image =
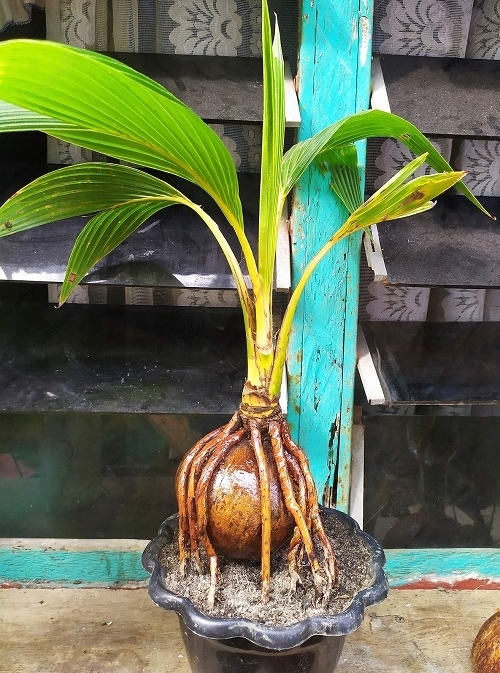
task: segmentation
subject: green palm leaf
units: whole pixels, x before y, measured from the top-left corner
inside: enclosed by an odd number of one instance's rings
[[[147,197],[167,197],[184,203],[185,197],[166,182],[134,168],[122,165],[89,162],[59,169],[37,179],[21,189],[0,207],[0,237],[66,218],[95,213],[127,202],[131,200]]]
[[[0,237],[69,217],[100,212],[88,222],[77,239],[69,260],[61,297],[62,304],[76,286],[94,265],[130,235],[149,217],[161,209],[174,204],[184,205],[192,209],[206,224],[220,245],[234,277],[248,323],[254,331],[253,314],[249,294],[237,259],[216,223],[204,210],[166,182],[137,169],[121,165],[90,162],[62,168],[39,178],[20,190],[0,207]]]
[[[328,150],[322,153],[316,158],[316,162],[319,166],[322,172],[331,176],[331,187],[350,213],[357,209],[363,202],[363,195],[361,187],[361,180],[358,162],[358,157],[356,148],[354,144],[350,144],[343,147]]]
[[[281,49],[279,29],[276,22],[274,40],[271,35],[271,29],[267,4],[263,3],[262,27],[263,31],[263,79],[264,93],[263,130],[259,219],[258,266],[262,281],[263,291],[267,301],[272,289],[278,230],[283,206],[281,198],[281,167],[283,155],[285,120],[284,63]]]
[[[464,171],[440,173],[417,177],[404,185],[404,180],[425,161],[426,157],[423,154],[403,169],[356,210],[350,216],[341,228],[333,236],[338,240],[354,232],[378,223],[410,216],[434,207],[434,199],[459,181],[466,175]]]
[[[60,299],[60,304],[64,303],[78,284],[95,264],[120,244],[142,225],[148,218],[167,206],[178,203],[177,199],[172,199],[168,197],[156,198],[151,197],[141,199],[117,206],[95,216],[89,221],[77,238],[69,259],[65,277],[61,290]]]
[[[359,140],[374,137],[390,137],[400,140],[414,153],[418,155],[427,153],[427,161],[436,171],[452,171],[451,167],[430,142],[413,124],[393,114],[378,110],[368,110],[351,115],[324,129],[309,139],[301,142],[288,150],[283,159],[282,176],[283,191],[288,194],[306,169],[317,156],[326,151],[340,147]],[[489,214],[463,182],[459,182],[456,187],[485,214]]]
[[[197,184],[214,198],[235,228],[243,229],[242,212],[235,167],[230,154],[221,140],[195,113],[167,92],[161,91],[156,83],[105,56],[50,42],[22,40],[0,43],[0,92],[4,101],[42,115],[39,128],[63,140],[130,162],[175,174]],[[27,117],[19,112],[19,130],[27,130]],[[50,129],[46,117],[56,120],[56,126]],[[12,131],[11,121],[5,126]],[[12,107],[9,114],[12,120]]]
[[[71,124],[57,121],[51,118],[6,102],[7,101],[0,101],[0,132],[25,131],[31,131],[36,130],[43,131],[48,133],[67,130],[71,129]]]
[[[272,394],[278,394],[281,383],[284,364],[294,316],[301,296],[309,279],[319,263],[338,242],[350,235],[380,222],[416,214],[433,207],[432,200],[455,184],[464,176],[463,172],[451,172],[422,176],[405,184],[406,178],[428,158],[423,154],[397,173],[391,180],[389,186],[385,185],[350,215],[346,222],[339,228],[307,264],[292,294],[283,319],[277,342],[275,359],[269,389]]]
[[[90,55],[90,58],[95,61],[100,59],[108,66],[115,69],[118,72],[124,73],[132,79],[156,93],[182,105],[185,105],[170,92],[157,82],[139,72],[133,68],[117,60],[100,53],[84,50],[83,55],[85,56]],[[73,47],[68,47],[79,53],[81,53],[81,49]]]
[[[141,197],[113,207],[94,216],[87,224],[77,238],[69,258],[60,298],[60,304],[64,303],[78,284],[93,266],[125,240],[147,219],[163,208],[176,204],[181,204],[189,207],[201,217],[219,243],[227,260],[234,278],[244,312],[245,321],[248,326],[247,334],[251,333],[255,327],[251,300],[238,261],[215,221],[199,206],[175,190],[170,194],[166,188],[163,195]]]
[[[240,263],[217,224],[204,209],[166,183],[139,170],[114,164],[85,164],[62,169],[37,180],[18,192],[0,208],[0,237],[68,217],[85,214],[93,215],[78,237],[70,257],[61,295],[62,303],[93,266],[159,210],[175,203],[189,207],[204,221],[220,245],[233,274],[243,310],[248,351],[248,382],[253,386],[268,390],[272,399],[279,391],[292,320],[301,292],[317,264],[340,239],[373,223],[421,212],[433,206],[432,199],[461,178],[412,124],[394,115],[376,110],[357,113],[340,121],[290,149],[283,158],[284,122],[284,85],[283,62],[278,27],[273,40],[266,0],[262,0],[262,31],[264,74],[264,113],[258,249],[258,264],[245,235],[235,165],[223,142],[193,111],[155,82],[119,62],[99,54],[49,42],[24,40],[0,43],[0,131],[41,130],[57,138],[138,165],[174,174],[201,187],[215,200],[237,234],[248,270],[253,296],[247,287]],[[308,264],[294,290],[276,342],[272,319],[272,289],[279,220],[287,195],[310,164],[315,161],[331,176],[332,188],[352,214]],[[392,137],[400,140],[419,157],[363,205],[355,142],[370,137]],[[443,175],[421,177],[406,184],[405,179],[425,160]],[[457,186],[478,208],[487,212],[462,182]]]

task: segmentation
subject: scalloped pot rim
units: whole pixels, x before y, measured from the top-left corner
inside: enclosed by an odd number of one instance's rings
[[[385,555],[379,544],[369,535],[360,529],[356,521],[347,515],[334,509],[321,508],[325,514],[337,517],[351,528],[355,534],[362,538],[372,553],[373,581],[369,587],[363,589],[356,595],[348,608],[340,614],[308,617],[294,624],[278,627],[260,624],[247,619],[211,617],[203,613],[187,598],[170,592],[164,585],[158,555],[162,547],[172,539],[173,530],[171,524],[175,522],[177,515],[170,517],[160,526],[159,535],[150,542],[143,553],[143,566],[151,575],[148,592],[152,601],[161,608],[177,612],[191,631],[198,636],[213,639],[244,638],[256,645],[267,649],[280,651],[297,647],[313,636],[344,636],[356,630],[362,624],[365,608],[385,599],[388,593],[388,583],[383,568],[385,561]]]

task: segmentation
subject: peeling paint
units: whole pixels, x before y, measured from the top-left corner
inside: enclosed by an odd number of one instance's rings
[[[356,19],[353,19],[351,26],[351,35],[352,41],[355,43],[357,41],[358,33],[357,28],[358,30],[358,25]]]
[[[360,63],[361,67],[365,67],[367,63],[368,58],[371,54],[371,21],[367,17],[363,16],[360,19],[361,34],[360,49],[359,53],[360,55]]]
[[[329,449],[329,453],[332,454],[333,446],[334,448],[334,443],[338,435],[339,431],[339,417],[338,414],[334,421],[331,425],[330,430],[330,435],[328,445]],[[330,455],[330,459],[333,460],[333,455]]]
[[[432,589],[465,590],[471,591],[482,590],[493,590],[498,591],[500,588],[500,582],[488,579],[469,579],[444,581],[440,579],[423,579],[417,581],[391,587],[394,589],[415,590]]]

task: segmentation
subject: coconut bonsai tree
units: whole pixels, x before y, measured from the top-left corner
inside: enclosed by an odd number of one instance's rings
[[[241,558],[261,558],[262,601],[269,600],[272,552],[290,539],[288,560],[292,587],[298,583],[302,557],[307,557],[318,600],[326,600],[336,583],[336,563],[332,546],[323,529],[314,482],[303,450],[294,442],[278,402],[292,323],[302,291],[316,267],[338,241],[373,224],[431,209],[435,197],[454,184],[479,207],[483,208],[460,180],[465,173],[455,172],[416,128],[405,120],[381,111],[366,111],[347,117],[283,153],[285,124],[284,101],[284,69],[278,27],[272,32],[266,0],[262,1],[262,25],[264,109],[258,244],[256,256],[246,236],[235,165],[221,139],[194,112],[158,84],[121,63],[98,54],[48,42],[16,40],[0,44],[0,131],[41,130],[52,136],[110,156],[127,163],[90,163],[66,167],[41,177],[17,192],[0,209],[0,237],[65,218],[87,214],[93,215],[79,235],[70,255],[59,301],[62,305],[90,269],[159,210],[177,203],[191,209],[204,221],[222,248],[234,278],[244,318],[248,368],[240,405],[229,422],[201,439],[183,458],[177,473],[176,489],[179,511],[179,554],[182,573],[194,564],[200,573],[207,558],[210,573],[209,606],[215,599],[219,554]],[[288,196],[301,175],[314,162],[331,175],[331,186],[351,214],[307,264],[291,295],[281,326],[273,324],[273,279],[279,222]],[[355,142],[372,136],[390,136],[400,140],[419,156],[363,204]],[[201,187],[217,204],[237,236],[241,251],[233,251],[216,223],[203,208],[160,177],[127,164],[175,175]],[[250,464],[255,478],[244,485],[219,479],[222,463],[242,458]],[[440,173],[407,181],[425,160]]]

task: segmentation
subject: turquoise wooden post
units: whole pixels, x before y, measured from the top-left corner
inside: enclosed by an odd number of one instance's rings
[[[338,508],[347,511],[349,495],[350,465],[350,440],[352,420],[357,317],[360,237],[356,237],[338,246],[319,266],[304,295],[296,317],[289,358],[289,417],[295,438],[307,452],[318,488],[325,504],[336,502]],[[368,106],[371,53],[372,0],[303,0],[298,77],[298,89],[302,123],[299,129],[299,140],[308,138],[326,125]],[[292,235],[292,272],[295,276],[346,217],[346,210],[329,194],[327,180],[313,167],[303,178],[296,189],[291,227]],[[331,492],[335,475],[338,481],[337,497]],[[360,155],[365,155],[362,145]]]

